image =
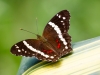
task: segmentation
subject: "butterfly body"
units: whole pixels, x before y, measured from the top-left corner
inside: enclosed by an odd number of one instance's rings
[[[71,42],[71,38],[69,34],[68,35],[69,23],[70,15],[68,11],[66,10],[64,10],[58,13],[49,21],[44,29],[43,34],[42,36],[38,35],[37,34],[37,39],[27,39],[17,43],[16,44],[12,46],[11,51],[14,54],[20,56],[24,56],[28,57],[27,56],[31,57],[34,56],[40,60],[43,60],[55,62],[56,61],[63,56],[71,52],[72,50],[70,42]]]

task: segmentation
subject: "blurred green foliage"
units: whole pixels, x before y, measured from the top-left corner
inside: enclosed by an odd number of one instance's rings
[[[31,31],[35,33],[39,33],[41,35],[46,24],[56,13],[64,9],[70,10],[69,11],[71,16],[70,23],[70,28],[69,32],[72,37],[72,43],[92,38],[100,35],[100,0],[37,0],[39,1],[35,0],[0,0],[0,62],[0,75],[16,75],[20,63],[21,57],[17,57],[11,54],[10,51],[11,46],[17,42],[21,41],[22,40],[32,38],[36,38],[36,36],[32,34],[25,32],[19,30],[19,28],[23,28]],[[38,23],[36,26],[36,16],[38,19]],[[38,24],[38,32],[36,29]]]

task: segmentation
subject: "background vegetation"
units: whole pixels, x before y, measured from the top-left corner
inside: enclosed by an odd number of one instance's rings
[[[70,10],[69,11],[71,16],[70,23],[70,28],[69,32],[72,37],[72,43],[73,43],[85,40],[96,37],[100,35],[100,0],[0,0],[0,75],[16,75],[20,63],[21,57],[17,57],[11,54],[10,51],[11,46],[17,42],[21,41],[22,40],[32,38],[36,38],[36,36],[32,34],[25,32],[19,30],[19,28],[23,28],[32,31],[32,32],[42,34],[44,28],[47,22],[58,12],[64,9]],[[38,19],[38,26],[39,30],[37,32],[36,27],[37,29],[36,20],[36,16]]]

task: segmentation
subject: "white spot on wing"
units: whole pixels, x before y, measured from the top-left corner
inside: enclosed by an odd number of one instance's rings
[[[31,54],[34,55],[36,54]]]
[[[62,24],[65,25],[65,23]]]
[[[67,19],[65,18],[67,17],[63,17],[63,20]]]
[[[22,51],[18,49],[18,52],[20,52]]]
[[[21,50],[24,51],[24,49]]]
[[[24,52],[27,53],[27,51]]]
[[[58,14],[57,15],[58,17]]]
[[[16,48],[20,48],[16,45],[15,44]]]
[[[63,22],[62,20],[61,22]]]
[[[61,15],[57,16],[60,18],[61,18]]]
[[[54,56],[56,56],[55,54]]]
[[[66,47],[65,45],[65,49],[68,49],[67,45]]]
[[[49,57],[53,59],[55,57],[53,56]]]

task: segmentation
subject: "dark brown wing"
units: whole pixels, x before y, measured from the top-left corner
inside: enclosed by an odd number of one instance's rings
[[[11,49],[11,53],[12,53],[18,56],[24,56],[28,57],[26,56],[30,57],[34,56],[40,60],[52,61],[56,61],[60,58],[54,53],[56,52],[52,52],[54,51],[45,46],[45,44],[43,44],[40,40],[32,39],[28,39],[23,41],[16,43],[18,44],[13,45]]]
[[[70,15],[68,11],[66,10],[64,10],[60,12],[55,15],[47,24],[44,30],[43,35],[46,40],[47,38],[47,42],[49,42],[55,50],[55,51],[59,53],[60,56],[62,56],[68,53],[72,50],[70,42],[71,42],[71,38],[69,34],[68,33],[69,26],[70,24],[69,23]]]

